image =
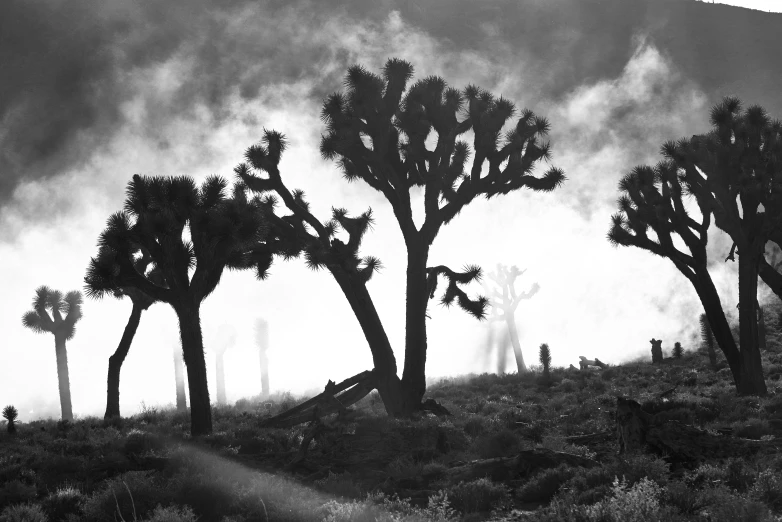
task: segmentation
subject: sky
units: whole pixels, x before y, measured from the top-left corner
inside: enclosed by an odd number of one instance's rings
[[[782,12],[782,3],[778,0],[719,0],[715,2],[729,5],[770,12]]]
[[[77,0],[67,5],[45,1],[9,0],[2,6],[0,61],[9,72],[0,82],[0,262],[5,275],[0,300],[0,403],[17,405],[21,420],[60,415],[53,336],[24,329],[21,320],[41,284],[64,292],[82,289],[85,271],[108,216],[122,208],[125,188],[132,175],[190,175],[200,182],[213,173],[233,180],[232,170],[266,127],[284,133],[291,141],[280,167],[286,186],[305,190],[315,215],[326,220],[333,205],[359,214],[371,206],[377,223],[364,240],[362,254],[380,257],[384,268],[367,285],[403,368],[405,246],[387,202],[364,184],[344,182],[335,164],[320,158],[318,144],[323,128],[318,116],[323,96],[340,89],[347,66],[358,63],[377,73],[390,56],[411,61],[417,78],[438,74],[457,89],[472,83],[551,119],[552,164],[563,169],[568,179],[561,189],[544,195],[525,191],[471,204],[437,236],[429,262],[457,268],[476,263],[491,271],[498,262],[527,270],[517,283],[519,292],[538,282],[541,291],[518,307],[516,318],[527,364],[536,363],[538,345],[549,343],[554,366],[576,364],[580,355],[614,364],[649,354],[651,338],[663,339],[666,352],[678,341],[693,350],[701,307],[694,292],[670,262],[637,249],[612,247],[606,238],[621,176],[638,164],[655,163],[661,142],[707,130],[708,108],[714,103],[642,33],[634,36],[622,69],[610,77],[571,80],[560,96],[547,96],[544,87],[550,76],[525,50],[506,46],[490,24],[479,28],[494,51],[456,46],[434,30],[425,31],[393,9],[376,19],[356,18],[342,10],[318,8],[319,3],[230,0],[154,3]],[[371,368],[371,354],[347,302],[329,273],[308,271],[303,261],[274,261],[269,279],[258,282],[250,272],[228,272],[201,308],[211,397],[215,397],[214,350],[232,336],[225,358],[227,400],[256,396],[261,388],[254,322],[263,317],[270,325],[269,361],[271,392],[310,393]],[[86,300],[75,337],[67,343],[73,409],[76,416],[103,415],[108,358],[116,348],[132,307],[128,299]],[[124,414],[174,403],[173,351],[179,347],[177,318],[169,305],[158,303],[145,312],[122,371],[120,405]],[[427,375],[431,378],[492,371],[496,364],[486,353],[487,326],[456,308],[446,310],[432,300],[428,325]],[[711,271],[729,314],[737,301],[735,267],[716,262]],[[731,245],[716,229],[709,243],[713,259],[725,256]],[[763,2],[741,2],[744,6],[764,9]],[[483,290],[477,282],[470,290],[474,296]]]

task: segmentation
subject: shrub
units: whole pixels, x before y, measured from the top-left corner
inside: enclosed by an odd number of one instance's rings
[[[52,493],[45,498],[42,503],[42,507],[44,511],[51,520],[57,521],[66,519],[68,515],[75,514],[79,514],[81,510],[81,504],[85,498],[79,490],[72,486],[66,486],[57,489],[54,493]]]
[[[645,477],[630,488],[624,478],[620,481],[615,477],[612,487],[613,496],[587,508],[587,513],[590,519],[606,519],[619,522],[644,522],[656,519],[660,509],[659,499],[661,492],[660,486]]]
[[[574,476],[575,470],[565,464],[562,464],[556,468],[547,469],[540,472],[530,478],[516,493],[516,497],[523,502],[549,502],[560,489],[561,485]]]
[[[138,454],[142,454],[151,450],[163,448],[163,444],[156,435],[136,429],[133,429],[128,432],[124,448],[125,455]]]
[[[14,479],[5,483],[0,489],[0,506],[4,506],[21,503],[34,500],[37,494],[36,486],[25,484],[18,479]]]
[[[749,491],[749,497],[764,502],[776,510],[782,510],[782,478],[771,469],[767,469],[758,474],[753,485]]]
[[[164,507],[158,505],[147,522],[196,522],[197,519],[191,508],[187,506],[183,506],[179,507],[175,506]]]
[[[121,517],[128,521],[136,519],[141,519],[151,514],[155,506],[164,502],[167,498],[164,489],[145,471],[131,471],[120,475],[106,482],[104,487],[96,492],[85,501],[82,508],[84,519],[89,521],[100,522],[114,522]]]
[[[504,429],[499,432],[479,437],[473,445],[476,453],[482,458],[492,458],[506,456],[520,448],[522,444],[520,437],[514,432],[508,429]]]
[[[445,492],[453,507],[464,513],[472,513],[488,511],[494,508],[502,508],[510,505],[511,499],[510,492],[507,486],[503,484],[496,484],[486,477],[468,482],[462,482],[446,489]]]
[[[680,342],[675,342],[674,347],[672,351],[672,356],[677,359],[679,359],[683,356],[684,350]]]
[[[354,481],[349,473],[336,474],[329,471],[328,476],[322,479],[315,481],[315,484],[324,491],[340,497],[356,498],[362,496],[363,492],[360,486]]]
[[[21,504],[20,505],[8,506],[0,513],[0,522],[48,522],[48,518],[39,505]]]

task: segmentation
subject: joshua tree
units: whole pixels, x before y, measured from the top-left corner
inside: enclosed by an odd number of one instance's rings
[[[711,368],[715,369],[717,364],[716,353],[714,347],[715,343],[715,339],[708,322],[707,314],[701,314],[699,319],[701,332],[701,338],[707,349]]]
[[[184,379],[184,362],[182,350],[180,346],[175,346],[173,354],[176,388],[176,407],[178,412],[187,412],[187,403]]]
[[[132,305],[131,313],[118,346],[114,353],[109,359],[107,383],[107,404],[104,418],[120,417],[119,396],[120,374],[122,365],[127,356],[134,337],[140,322],[141,314],[153,304],[155,300],[137,289],[132,287],[123,288],[117,287],[111,292],[115,298],[121,299],[126,296],[130,298]],[[98,287],[92,287],[92,282],[100,281],[100,277],[96,277],[89,273],[85,279],[85,292],[88,297],[99,299],[107,294]],[[133,267],[141,274],[146,275],[152,258],[148,255],[133,260]],[[154,268],[148,276],[156,280],[158,284],[163,284],[161,271]]]
[[[743,110],[738,98],[728,97],[712,108],[711,117],[712,130],[706,134],[664,144],[662,152],[686,180],[688,188],[709,212],[713,213],[716,225],[731,237],[733,245],[726,260],[735,260],[734,254],[738,253],[740,351],[725,353],[741,394],[763,395],[767,393],[758,345],[757,298],[758,274],[778,295],[782,295],[782,287],[777,285],[782,277],[764,258],[767,241],[782,242],[782,171],[782,122],[771,120],[763,108],[756,105]]]
[[[662,340],[657,340],[653,338],[650,341],[651,344],[652,362],[654,364],[663,362],[663,356],[661,344],[662,344]]]
[[[680,342],[675,342],[674,347],[672,351],[672,356],[677,359],[680,359],[683,355],[684,351],[682,346]]]
[[[190,177],[143,177],[136,174],[128,185],[124,211],[112,215],[100,236],[98,256],[91,261],[86,282],[95,294],[111,292],[115,288],[134,288],[154,299],[171,305],[178,317],[184,361],[187,369],[191,411],[191,435],[211,433],[212,425],[200,316],[200,304],[217,287],[225,268],[244,269],[255,266],[258,274],[264,274],[272,257],[264,245],[265,231],[260,199],[247,200],[244,186],[235,186],[232,198],[226,195],[227,181],[212,175],[199,188]],[[153,270],[160,270],[161,277],[158,281],[149,274],[140,274],[132,262],[139,255],[150,256]]]
[[[33,310],[26,313],[22,319],[23,325],[37,333],[52,333],[55,338],[55,346],[62,419],[67,420],[73,420],[68,368],[66,342],[72,339],[75,333],[75,326],[82,316],[82,294],[77,291],[68,292],[64,297],[61,292],[52,290],[45,286],[41,286],[36,291],[36,296],[33,301]]]
[[[548,380],[550,377],[550,371],[551,357],[550,350],[548,344],[544,343],[540,345],[539,352],[539,360],[543,368],[543,374],[545,379]]]
[[[235,343],[235,330],[231,325],[224,324],[219,328],[217,338],[214,342],[216,369],[217,403],[224,406],[226,403],[225,378],[224,363],[224,355],[226,350]]]
[[[18,415],[17,409],[12,405],[8,405],[3,409],[2,414],[3,418],[7,419],[7,431],[10,435],[16,433],[15,419],[17,419]]]
[[[467,205],[480,196],[489,198],[524,188],[551,192],[565,180],[563,172],[553,167],[540,178],[532,174],[539,162],[550,157],[550,146],[538,140],[549,132],[549,122],[526,109],[507,133],[500,133],[517,111],[512,103],[471,85],[462,91],[449,87],[440,77],[428,77],[408,87],[414,67],[403,60],[390,59],[379,77],[360,66],[352,66],[346,76],[347,93],[335,93],[325,100],[321,114],[327,131],[319,147],[324,159],[336,159],[347,181],[360,180],[385,196],[396,218],[407,249],[405,361],[401,382],[398,377],[394,355],[365,284],[380,262],[374,258],[359,258],[357,253],[362,237],[371,222],[371,212],[350,219],[344,209],[336,209],[330,222],[323,224],[311,214],[300,190],[292,193],[283,185],[278,165],[286,144],[281,134],[267,130],[262,143],[247,150],[246,161],[235,170],[250,189],[260,193],[277,192],[293,215],[279,225],[296,229],[311,268],[327,267],[337,281],[361,324],[373,355],[377,386],[389,414],[408,414],[419,409],[425,389],[425,368],[427,348],[426,325],[428,301],[435,296],[438,278],[443,275],[449,282],[440,302],[447,307],[454,303],[478,319],[484,318],[487,298],[470,299],[460,286],[481,279],[480,267],[469,266],[459,273],[443,265],[427,267],[430,248],[442,226],[449,223]],[[423,223],[418,227],[413,220],[413,195],[423,190]],[[333,237],[338,226],[350,235],[347,244]],[[472,147],[459,138],[471,129],[474,134]],[[426,146],[429,135],[437,137],[433,150]]]
[[[258,343],[260,364],[261,376],[261,383],[262,389],[261,394],[262,398],[268,398],[270,393],[269,376],[269,368],[267,351],[269,346],[269,331],[267,321],[262,318],[258,318],[256,322],[256,338]]]
[[[515,288],[515,280],[527,270],[520,270],[515,265],[510,268],[502,264],[498,264],[495,272],[489,273],[489,277],[498,288],[494,288],[489,298],[492,314],[492,319],[503,319],[507,326],[515,357],[519,375],[527,371],[520,345],[515,319],[515,311],[521,301],[529,299],[539,291],[540,286],[536,283],[526,292],[517,294]],[[499,355],[504,358],[505,352]]]

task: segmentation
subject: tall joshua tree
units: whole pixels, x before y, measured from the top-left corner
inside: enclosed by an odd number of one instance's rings
[[[234,187],[232,198],[226,194],[227,182],[218,176],[210,176],[199,188],[190,177],[143,177],[136,174],[128,185],[124,211],[116,213],[109,218],[106,229],[100,235],[98,256],[92,259],[85,281],[95,294],[111,292],[115,288],[134,288],[156,300],[168,303],[178,316],[184,361],[186,366],[191,407],[191,435],[200,435],[212,432],[212,423],[199,306],[216,288],[225,269],[244,269],[254,266],[265,272],[269,257],[262,249],[265,229],[259,199],[247,200],[244,187]],[[137,270],[132,261],[139,255],[150,255],[152,268],[161,272],[160,280]]]
[[[82,294],[77,291],[68,292],[64,297],[61,292],[42,286],[36,290],[36,295],[33,301],[33,310],[25,313],[22,319],[23,325],[37,333],[52,333],[55,338],[55,348],[62,419],[67,420],[73,420],[67,356],[66,342],[72,339],[75,333],[75,326],[82,316]]]
[[[490,272],[489,277],[496,285],[489,297],[492,313],[497,319],[504,320],[507,326],[515,357],[519,375],[527,371],[520,345],[515,318],[515,312],[521,302],[530,298],[538,292],[540,287],[537,283],[533,284],[529,291],[517,294],[515,288],[515,280],[527,270],[520,270],[515,265],[510,268],[502,264],[498,264],[495,272]],[[500,354],[503,358],[505,353]]]
[[[662,161],[654,167],[644,166],[637,167],[623,177],[619,184],[622,194],[618,200],[619,212],[612,217],[612,226],[608,234],[609,241],[615,245],[634,246],[671,260],[676,267],[692,284],[702,304],[712,331],[731,368],[737,389],[740,393],[751,393],[755,388],[752,379],[748,381],[743,362],[722,307],[721,301],[707,268],[707,254],[708,230],[712,216],[710,202],[698,185],[701,181],[688,173],[680,173],[673,161]],[[682,197],[686,192],[694,195],[701,214],[701,222],[694,220],[685,207]],[[679,235],[689,254],[679,250],[674,243],[674,235]]]
[[[229,325],[223,324],[218,330],[218,335],[214,342],[214,346],[216,367],[216,384],[217,404],[224,405],[227,403],[226,398],[224,360],[224,355],[227,349],[235,343],[235,330]]]
[[[270,393],[268,353],[269,341],[269,329],[268,322],[262,318],[258,318],[256,322],[256,337],[259,353],[261,376],[261,384],[262,390],[260,395],[264,398],[268,398]]]
[[[732,238],[733,245],[727,259],[734,260],[734,253],[738,253],[739,299],[740,363],[728,361],[732,368],[736,367],[742,375],[736,376],[740,393],[762,395],[767,393],[758,345],[757,290],[759,273],[777,294],[782,296],[782,288],[774,284],[781,276],[764,259],[767,241],[782,242],[782,128],[782,122],[772,121],[763,107],[755,105],[744,110],[740,101],[730,96],[712,108],[710,120],[713,128],[707,134],[664,144],[662,153],[681,170],[698,198],[702,199],[714,216],[715,224]]]
[[[173,355],[176,389],[176,407],[178,412],[187,412],[187,405],[186,392],[184,378],[184,362],[182,348],[178,345],[174,348]]]
[[[372,220],[369,212],[350,219],[344,209],[335,209],[331,221],[324,225],[311,214],[300,190],[291,193],[282,182],[278,166],[285,142],[280,133],[267,131],[261,144],[250,148],[246,155],[248,163],[238,166],[236,172],[254,192],[277,192],[293,215],[287,219],[307,245],[303,248],[312,267],[326,267],[334,276],[354,310],[372,350],[379,391],[389,414],[405,414],[419,409],[425,389],[425,368],[427,348],[426,325],[428,301],[435,296],[440,275],[449,282],[440,302],[447,307],[455,303],[476,318],[484,318],[487,298],[470,299],[460,286],[481,279],[480,267],[469,266],[459,273],[444,265],[428,266],[429,251],[442,226],[447,224],[477,197],[491,198],[523,188],[551,192],[565,180],[563,172],[553,167],[539,178],[532,173],[540,161],[550,158],[550,145],[540,141],[549,131],[548,121],[525,109],[506,133],[503,129],[518,113],[512,102],[470,85],[462,91],[449,87],[441,77],[429,77],[407,86],[413,74],[413,65],[398,59],[389,59],[379,77],[358,65],[349,68],[345,82],[347,92],[331,94],[324,102],[321,116],[327,127],[319,148],[324,159],[336,160],[347,181],[362,181],[382,194],[392,208],[407,249],[405,359],[401,381],[397,378],[395,357],[365,285],[378,263],[375,258],[359,258],[357,252],[363,235]],[[413,218],[413,195],[423,191],[423,224],[417,226]],[[338,226],[350,235],[347,245],[332,237]],[[473,133],[472,148],[462,138],[470,129]],[[429,135],[437,137],[433,147],[426,146]]]
[[[107,382],[107,403],[104,418],[108,419],[120,416],[119,396],[120,374],[123,363],[127,356],[139,324],[142,313],[153,304],[155,300],[137,289],[132,287],[116,287],[111,292],[114,297],[120,299],[126,296],[131,300],[132,306],[131,313],[115,352],[109,358]],[[98,299],[107,294],[99,287],[93,287],[91,283],[102,280],[88,273],[85,279],[85,292],[87,296]],[[146,274],[151,262],[151,258],[148,254],[132,261],[134,268],[141,274]],[[154,269],[149,276],[162,285],[162,272],[158,269]]]

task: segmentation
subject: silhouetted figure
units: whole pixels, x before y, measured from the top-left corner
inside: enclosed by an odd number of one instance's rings
[[[73,416],[70,391],[66,341],[71,340],[75,333],[75,324],[82,318],[82,294],[77,291],[72,291],[63,296],[61,292],[52,290],[45,286],[41,286],[36,291],[36,296],[33,301],[33,311],[26,312],[22,319],[23,325],[37,333],[51,332],[55,338],[55,350],[57,362],[58,381],[62,416],[63,420],[73,420]]]
[[[517,365],[517,370],[519,374],[527,371],[520,345],[520,342],[515,319],[515,312],[521,301],[529,299],[537,293],[541,287],[535,282],[528,291],[520,294],[515,293],[515,280],[526,271],[514,266],[510,268],[501,264],[497,264],[496,271],[489,273],[489,279],[494,282],[495,286],[489,295],[489,302],[491,306],[491,313],[490,320],[503,320],[507,326],[508,336],[512,345]],[[505,352],[498,353],[498,364],[501,358],[504,367]]]
[[[186,391],[184,379],[184,363],[181,346],[175,346],[173,353],[176,388],[176,407],[178,412],[186,412],[187,408]]]
[[[227,403],[226,398],[224,360],[224,355],[226,350],[235,343],[235,330],[231,325],[223,324],[218,330],[217,338],[214,342],[216,369],[217,404],[224,405]]]
[[[212,419],[200,316],[201,304],[216,288],[225,269],[255,269],[262,272],[268,268],[272,255],[266,246],[265,203],[258,198],[248,201],[245,185],[234,184],[232,196],[227,194],[228,181],[217,176],[210,176],[199,187],[191,177],[150,177],[135,175],[127,187],[124,211],[113,214],[100,236],[98,256],[91,260],[88,272],[94,291],[107,293],[116,288],[133,287],[155,299],[169,304],[177,314],[184,360],[188,376],[192,436],[212,433]],[[153,265],[160,270],[161,279],[155,280],[150,273],[140,274],[131,261],[140,255],[151,255]],[[190,239],[186,240],[185,227],[189,232]]]
[[[655,340],[654,338],[650,340],[651,345],[652,345],[651,349],[652,355],[652,363],[654,364],[663,362],[663,355],[661,345],[663,340]]]
[[[269,397],[270,393],[269,372],[268,354],[267,353],[269,346],[269,329],[268,322],[262,318],[258,318],[256,322],[256,340],[258,345],[261,375],[261,397],[265,399]]]

